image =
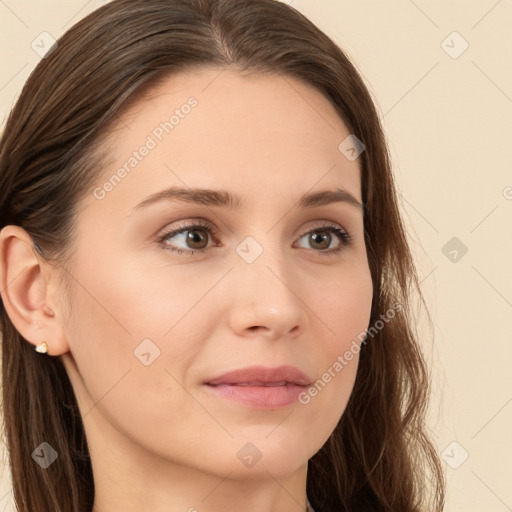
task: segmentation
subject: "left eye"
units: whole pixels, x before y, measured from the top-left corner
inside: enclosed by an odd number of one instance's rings
[[[351,239],[350,235],[345,230],[335,226],[326,225],[322,227],[316,228],[310,231],[301,237],[301,239],[307,237],[309,243],[314,246],[322,250],[321,252],[329,254],[335,254],[341,251],[344,247],[350,243]],[[334,233],[339,243],[339,245],[333,248],[328,249],[333,239],[332,233]]]
[[[158,241],[162,244],[164,248],[180,254],[192,255],[196,252],[205,253],[208,247],[208,239],[217,232],[211,225],[196,225],[181,226],[180,228],[164,234],[159,237]],[[307,237],[308,242],[314,248],[320,249],[320,254],[329,255],[339,253],[343,248],[351,243],[351,237],[347,231],[335,225],[323,225],[309,231],[300,237],[299,241]],[[188,247],[179,248],[169,243],[172,238],[181,239]],[[333,238],[333,233],[338,240],[339,244],[335,248],[330,248]]]

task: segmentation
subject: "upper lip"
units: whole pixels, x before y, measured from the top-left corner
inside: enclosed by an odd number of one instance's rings
[[[306,386],[311,385],[311,379],[304,373],[295,367],[287,365],[272,368],[261,366],[252,366],[228,372],[212,379],[208,379],[204,384],[215,385],[226,384],[230,385],[243,384],[266,385],[279,385],[292,384]]]

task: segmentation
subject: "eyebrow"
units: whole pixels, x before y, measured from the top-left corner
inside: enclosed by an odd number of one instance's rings
[[[152,194],[136,206],[134,210],[139,209],[154,203],[166,200],[177,200],[201,205],[227,208],[238,212],[243,207],[244,202],[241,196],[235,195],[226,191],[196,188],[187,188],[171,187],[162,191]],[[360,211],[364,211],[364,205],[353,195],[348,190],[337,188],[334,190],[327,190],[304,194],[298,199],[297,206],[300,208],[311,208],[318,207],[334,203],[344,202],[355,207]]]

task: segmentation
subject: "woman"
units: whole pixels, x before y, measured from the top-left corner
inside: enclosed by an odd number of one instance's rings
[[[8,120],[1,143],[0,168],[3,407],[15,498],[19,511],[227,511],[411,511],[443,510],[444,486],[439,459],[425,432],[424,415],[428,393],[427,373],[416,338],[409,301],[419,284],[399,212],[385,142],[374,105],[354,66],[328,37],[291,7],[272,0],[118,0],[99,9],[70,29],[31,74]]]

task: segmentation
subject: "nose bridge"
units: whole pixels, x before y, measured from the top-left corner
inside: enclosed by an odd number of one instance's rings
[[[235,303],[232,310],[232,320],[236,329],[245,329],[259,327],[273,331],[276,336],[282,335],[303,324],[305,317],[304,306],[299,297],[293,281],[293,265],[287,259],[283,247],[277,243],[270,243],[272,236],[268,234],[258,236],[261,241],[263,237],[265,245],[252,236],[246,237],[236,248],[237,255],[234,272],[237,290]]]
[[[292,292],[286,285],[293,270],[291,262],[286,260],[286,255],[283,247],[280,246],[278,242],[272,242],[272,234],[258,235],[261,244],[254,236],[248,236],[237,246],[236,251],[239,257],[235,268],[241,279],[245,279],[245,274],[252,284],[253,289],[264,290],[268,290],[270,295],[278,296],[282,294],[287,295]]]

